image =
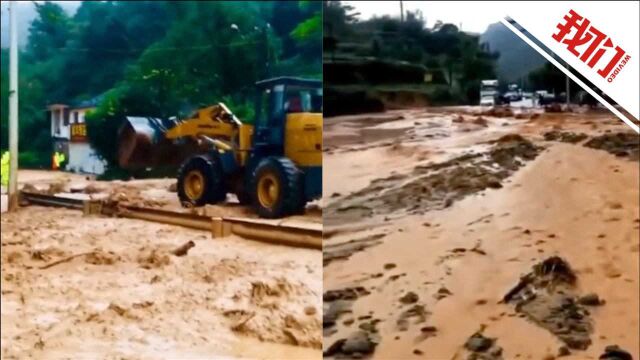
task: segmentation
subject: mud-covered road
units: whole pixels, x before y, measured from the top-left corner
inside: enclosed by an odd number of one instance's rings
[[[605,112],[480,114],[480,109],[468,107],[397,111],[378,114],[325,119],[325,138],[324,173],[325,231],[323,324],[325,356],[334,357],[465,359],[472,353],[480,359],[549,359],[564,355],[568,359],[597,359],[608,345],[615,344],[638,358],[639,309],[639,195],[638,136],[615,117]],[[522,284],[521,276],[556,261],[568,266],[576,281],[555,282],[556,265],[547,274],[554,280]],[[504,302],[505,297],[515,286],[517,299]]]

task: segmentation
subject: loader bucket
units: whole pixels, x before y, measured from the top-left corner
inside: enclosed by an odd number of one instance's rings
[[[162,166],[170,166],[177,165],[190,154],[195,151],[195,144],[187,139],[176,145],[171,141],[165,138],[166,127],[162,120],[157,118],[139,117],[127,117],[125,122],[119,131],[118,160],[120,167],[131,170],[157,167]]]

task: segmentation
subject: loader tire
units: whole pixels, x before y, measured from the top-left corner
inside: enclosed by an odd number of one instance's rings
[[[269,157],[262,160],[255,169],[252,175],[252,191],[254,206],[258,215],[264,218],[279,218],[295,213],[299,209],[304,197],[302,186],[302,173],[290,159],[282,157]]]
[[[194,156],[186,160],[181,166],[178,172],[177,192],[182,205],[190,207],[197,206],[202,206],[209,203],[216,203],[225,200],[226,196],[226,189],[224,181],[222,168],[218,158],[215,155],[206,154]]]

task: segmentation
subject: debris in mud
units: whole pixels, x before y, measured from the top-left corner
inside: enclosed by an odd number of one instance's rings
[[[142,248],[138,256],[137,261],[143,269],[150,269],[163,267],[170,264],[171,261],[168,255],[162,251],[157,249],[150,249]]]
[[[464,347],[469,353],[467,357],[468,360],[502,360],[502,348],[496,344],[496,339],[487,337],[482,334],[483,328],[481,330],[475,333],[465,342]]]
[[[484,118],[481,116],[477,116],[472,122],[473,124],[485,127],[489,126],[488,125],[488,121]]]
[[[610,345],[605,348],[604,353],[600,355],[599,360],[633,360],[632,355],[628,352],[624,350],[617,345]]]
[[[118,204],[119,203],[135,206],[144,207],[161,207],[167,204],[167,202],[163,200],[150,199],[142,194],[140,189],[131,186],[122,185],[112,188],[105,202]]]
[[[543,134],[545,141],[557,141],[575,144],[587,139],[588,135],[584,133],[565,132],[553,130]]]
[[[485,111],[481,112],[481,115],[487,116],[498,117],[511,117],[515,116],[513,111],[510,107],[504,106],[495,106]]]
[[[54,195],[60,193],[68,192],[68,184],[65,182],[60,181],[60,182],[51,183],[46,191],[46,194],[50,195]]]
[[[363,287],[357,287],[353,288],[347,288],[335,290],[329,290],[323,294],[323,328],[325,329],[333,327],[341,315],[353,312],[350,307],[353,305],[353,301],[357,300],[359,297],[368,295],[371,293]]]
[[[355,253],[364,250],[368,248],[382,243],[381,239],[385,236],[385,234],[379,233],[348,241],[343,243],[326,245],[323,248],[323,266],[326,266],[336,260],[345,260]]]
[[[576,281],[576,275],[567,262],[561,257],[553,256],[533,266],[533,270],[521,278],[518,284],[505,295],[503,299],[505,303],[515,304],[516,311],[524,315],[530,320],[554,334],[570,348],[584,350],[591,344],[590,335],[592,331],[592,325],[589,314],[575,293],[574,285]],[[593,302],[593,296],[589,296],[589,303]]]
[[[195,243],[192,241],[188,241],[188,242],[175,249],[171,251],[172,254],[179,257],[187,255],[188,251],[192,248],[195,247]]]
[[[342,223],[353,220],[352,218],[364,219],[374,215],[386,215],[399,211],[404,211],[410,214],[421,214],[430,210],[446,208],[456,201],[485,189],[502,187],[502,181],[523,166],[525,162],[534,159],[542,149],[518,134],[508,134],[494,141],[490,150],[483,153],[466,154],[446,162],[416,166],[410,174],[396,174],[389,177],[375,180],[363,189],[329,204],[326,209],[325,224]]]
[[[86,194],[94,194],[101,193],[106,191],[106,188],[98,185],[94,183],[90,183],[82,189],[82,192]]]
[[[175,193],[176,191],[177,193],[177,182],[175,182],[171,183],[167,188],[167,191]]]
[[[21,191],[31,193],[41,193],[42,191],[36,188],[33,184],[29,183],[27,183],[22,187]]]
[[[428,313],[424,307],[424,305],[419,304],[415,304],[409,308],[405,310],[401,313],[396,321],[396,324],[399,331],[404,331],[408,330],[409,326],[409,320],[414,319],[415,324],[425,323]]]
[[[619,132],[617,133],[612,133],[594,137],[585,143],[584,146],[596,149],[604,150],[618,157],[625,157],[631,160],[636,161],[640,160],[640,138],[637,134],[630,132]]]
[[[559,103],[553,103],[544,106],[544,112],[547,113],[560,113],[571,112],[573,111],[571,107],[563,105]]]
[[[94,265],[112,265],[120,260],[120,256],[110,251],[110,252],[95,251],[85,256],[85,262]]]
[[[594,293],[589,293],[589,294],[582,296],[578,298],[578,303],[582,305],[591,306],[599,306],[604,304],[605,302],[604,300],[600,299],[598,295]]]

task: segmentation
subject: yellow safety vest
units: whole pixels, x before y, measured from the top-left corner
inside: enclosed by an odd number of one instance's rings
[[[4,152],[6,153],[3,153],[1,158],[0,173],[0,183],[4,186],[8,186],[9,179],[10,165],[10,159],[9,152]]]

